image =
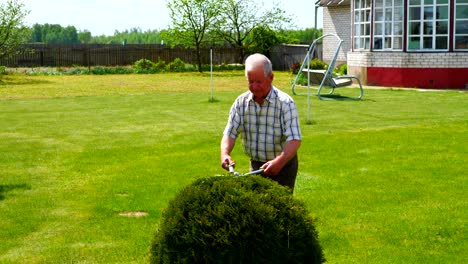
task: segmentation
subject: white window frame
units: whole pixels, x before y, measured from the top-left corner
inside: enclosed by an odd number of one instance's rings
[[[374,0],[374,6],[373,11],[374,17],[373,24],[374,22],[372,47],[373,51],[403,51],[404,15],[404,0]]]
[[[370,50],[371,34],[371,16],[372,14],[371,9],[373,0],[353,0],[353,45],[353,50]]]
[[[455,0],[454,21],[454,32],[453,41],[454,45],[453,49],[456,51],[468,51],[468,17],[464,17],[460,18],[458,17],[459,15],[458,8],[463,7],[464,9],[468,9],[468,0]],[[465,39],[460,43],[458,40],[459,36]],[[461,29],[462,25],[464,27]]]
[[[407,29],[407,52],[434,51],[449,51],[450,19],[450,0],[408,0]],[[435,19],[430,16],[436,14],[440,10],[447,12],[445,17]],[[415,26],[419,25],[419,32],[413,32],[413,24]],[[444,47],[438,47],[439,44],[443,44],[444,42],[439,42],[445,38],[445,44]],[[440,31],[444,29],[443,24],[446,26],[444,34]],[[413,43],[412,38],[417,39],[417,43]],[[412,13],[413,11],[417,11],[419,7],[419,13]]]

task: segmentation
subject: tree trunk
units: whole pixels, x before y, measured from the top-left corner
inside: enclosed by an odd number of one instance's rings
[[[197,44],[196,46],[196,50],[197,64],[197,68],[199,73],[202,73],[203,72],[202,68],[201,55],[200,44]]]
[[[246,51],[244,47],[240,47],[236,50],[238,50],[238,62],[239,64],[243,64],[244,63],[244,59]]]

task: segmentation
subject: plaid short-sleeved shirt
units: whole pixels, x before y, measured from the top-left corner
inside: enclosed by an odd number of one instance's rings
[[[290,96],[274,87],[273,86],[270,92],[265,99],[262,105],[255,102],[253,98],[253,94],[249,91],[242,94],[236,99],[231,108],[228,121],[223,134],[235,139],[241,134],[244,152],[253,160],[265,162],[273,159],[281,153],[286,142],[293,140],[301,140],[301,136],[296,105]]]

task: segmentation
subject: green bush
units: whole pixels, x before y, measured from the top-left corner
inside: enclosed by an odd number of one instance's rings
[[[0,66],[0,75],[6,75],[7,73],[6,69],[8,68],[5,66]]]
[[[133,72],[133,70],[132,69],[120,66],[118,66],[113,68],[113,72],[116,74],[132,74]]]
[[[155,67],[155,63],[150,60],[146,59],[140,59],[134,63],[134,68],[137,69],[148,69],[153,68]]]
[[[158,62],[155,63],[154,67],[160,71],[164,71],[166,69],[166,65],[165,61],[158,57]]]
[[[309,68],[315,70],[322,70],[327,69],[327,64],[317,58],[315,58],[310,61]],[[294,74],[298,74],[299,70],[302,65],[302,63],[297,62],[290,67],[290,71]],[[306,66],[303,67],[306,68]]]
[[[220,71],[227,71],[240,70],[244,70],[245,68],[246,67],[242,64],[239,64],[236,63],[232,64],[222,64],[215,66],[214,65],[214,69],[216,69]]]
[[[313,219],[309,216],[302,203],[294,199],[289,189],[285,188],[270,180],[259,176],[239,177],[224,176],[199,179],[179,192],[163,212],[158,232],[154,236],[150,251],[149,259],[151,263],[321,263],[325,261],[315,228]]]
[[[314,58],[310,63],[310,69],[320,70],[327,69],[327,64],[326,64],[322,61],[317,58]]]
[[[103,75],[108,74],[108,70],[106,68],[102,67],[95,67],[91,69],[91,73],[95,75]]]
[[[170,71],[175,72],[181,72],[186,70],[186,67],[185,62],[184,62],[179,58],[175,58],[173,62],[169,63],[169,65],[168,66]]]
[[[243,64],[238,64],[236,63],[232,64],[228,64],[222,63],[224,64],[214,65],[213,66],[213,71],[231,71],[240,70],[244,70],[245,68]],[[211,65],[209,64],[203,64],[202,66],[202,70],[207,72],[211,70]]]
[[[296,63],[295,63],[290,67],[290,71],[294,74],[297,74],[298,73],[300,68],[302,65],[302,63],[298,62]]]
[[[346,75],[347,73],[347,64],[343,64],[339,67],[338,71],[338,75]]]
[[[328,69],[328,65],[319,59],[318,58],[314,58],[310,63],[309,66],[310,64],[309,68],[312,70],[326,70]],[[302,85],[307,85],[307,80],[308,82],[307,75],[302,72],[301,72],[297,81],[297,84]],[[301,65],[302,64],[296,64],[291,67],[291,72],[292,70],[293,74],[297,74]]]

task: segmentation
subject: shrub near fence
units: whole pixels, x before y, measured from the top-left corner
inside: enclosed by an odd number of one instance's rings
[[[274,70],[290,70],[297,64],[302,63],[308,51],[309,45],[292,45],[284,44],[282,45],[277,45],[273,47],[270,51],[271,60],[273,64]],[[318,44],[314,54],[313,53],[313,58],[317,58],[322,60],[322,43]]]
[[[195,50],[190,48],[178,47],[171,48],[169,46],[157,44],[129,44],[125,45],[109,44],[87,44],[71,45],[49,44],[28,44],[23,46],[24,51],[18,55],[0,59],[0,65],[11,67],[60,67],[83,66],[119,66],[132,65],[137,61],[141,59],[147,59],[155,62],[161,59],[167,63],[173,61],[178,58],[187,63],[196,64],[197,59]],[[272,62],[275,70],[289,70],[292,65],[302,61],[307,51],[307,46],[301,45],[279,45],[272,48],[270,53]],[[238,63],[238,52],[235,48],[229,47],[215,47],[213,50],[213,63],[217,65]],[[202,64],[210,64],[210,48],[202,48],[201,55]]]
[[[77,65],[84,66],[116,66],[131,65],[142,58],[157,62],[159,58],[167,62],[174,61],[177,57],[188,63],[195,64],[197,59],[195,50],[181,47],[176,47],[172,48],[165,45],[154,44],[143,44],[111,45],[99,44],[65,45],[43,44],[30,44],[22,46],[26,49],[21,54],[7,58],[0,59],[0,65],[4,65],[10,67],[68,67]],[[238,56],[235,49],[227,47],[218,47],[214,50],[213,62],[216,64],[224,64],[235,63]],[[201,58],[203,64],[210,64],[210,49],[206,48],[201,51],[202,55]]]

